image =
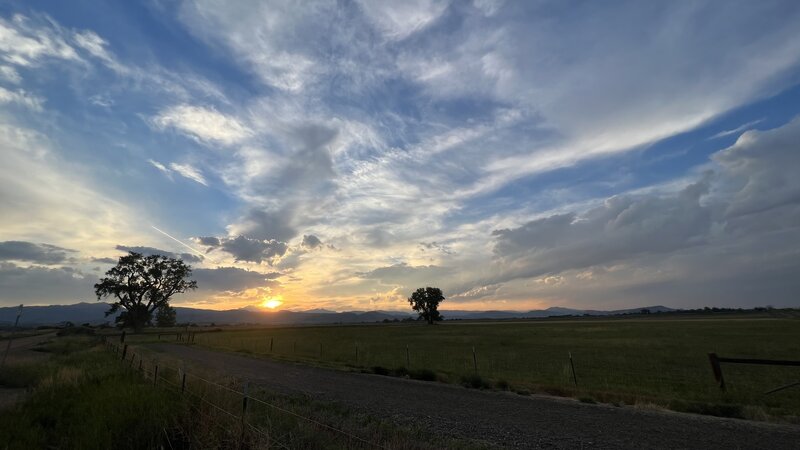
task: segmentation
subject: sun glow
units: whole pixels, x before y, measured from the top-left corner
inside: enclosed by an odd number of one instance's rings
[[[270,297],[264,298],[263,302],[261,304],[262,307],[270,309],[274,309],[278,307],[283,304],[282,298],[281,296],[278,296],[274,297]]]

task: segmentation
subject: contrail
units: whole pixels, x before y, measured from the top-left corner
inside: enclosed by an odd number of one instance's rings
[[[151,226],[152,228],[164,235],[175,241],[199,255],[203,257],[205,257],[205,255],[200,251],[196,249],[176,238],[167,233],[152,225]]]

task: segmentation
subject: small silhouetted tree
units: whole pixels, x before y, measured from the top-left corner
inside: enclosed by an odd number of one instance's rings
[[[168,304],[164,304],[157,309],[156,316],[156,325],[159,327],[174,327],[176,323],[176,313],[175,309]]]
[[[108,271],[98,284],[94,285],[98,301],[106,297],[113,297],[115,301],[107,312],[106,317],[122,309],[123,310],[114,321],[124,326],[139,329],[151,323],[154,311],[169,303],[170,298],[175,294],[182,293],[197,287],[196,281],[188,280],[191,275],[191,267],[181,260],[160,255],[145,256],[135,252],[131,252],[127,255],[120,257],[117,265]]]
[[[439,304],[445,299],[440,288],[427,287],[417,289],[408,300],[413,310],[419,313],[419,318],[425,320],[428,324],[432,324],[436,321],[441,321],[443,317],[438,310]]]

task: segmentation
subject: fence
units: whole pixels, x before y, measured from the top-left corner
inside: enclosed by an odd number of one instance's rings
[[[715,379],[719,383],[720,390],[725,391],[726,387],[725,380],[720,363],[746,364],[755,365],[782,366],[789,366],[800,367],[800,361],[774,360],[759,359],[719,357],[716,353],[708,353],[709,359]],[[800,386],[800,381],[796,381],[764,392],[763,395],[767,395],[797,386]]]
[[[348,448],[387,448],[379,443],[374,442],[261,398],[251,391],[248,381],[239,381],[235,385],[242,386],[241,390],[208,379],[179,367],[173,367],[153,359],[145,360],[143,356],[131,350],[128,344],[116,343],[106,340],[106,348],[114,353],[115,357],[130,370],[134,371],[147,380],[151,381],[154,388],[163,388],[171,391],[180,397],[188,398],[207,406],[238,425],[238,448],[253,435],[269,447],[290,448],[280,436],[274,436],[269,427],[265,428],[251,420],[254,408],[260,406],[284,416],[306,424],[335,438],[344,440]],[[210,390],[229,396],[210,395]],[[199,407],[188,403],[200,413]]]

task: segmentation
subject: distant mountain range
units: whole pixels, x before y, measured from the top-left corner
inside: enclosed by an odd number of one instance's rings
[[[215,324],[319,324],[346,323],[364,323],[400,320],[417,317],[415,313],[402,311],[352,311],[340,312],[318,309],[303,311],[272,311],[251,307],[224,311],[180,307],[176,307],[177,319],[179,323]],[[113,317],[104,317],[110,305],[103,303],[84,303],[68,305],[36,306],[24,307],[20,322],[20,326],[32,326],[58,324],[69,321],[75,324],[101,324],[107,322],[113,323]],[[647,307],[609,311],[583,310],[553,307],[544,310],[518,311],[479,311],[445,310],[440,311],[446,320],[460,319],[465,320],[489,319],[538,318],[561,316],[580,316],[585,315],[600,316],[637,313],[647,310],[652,313],[675,311],[674,309],[662,306],[651,306]],[[0,326],[7,326],[13,324],[19,307],[2,307],[0,311]]]

